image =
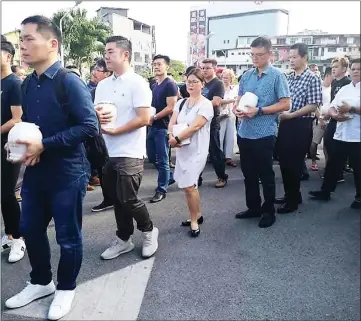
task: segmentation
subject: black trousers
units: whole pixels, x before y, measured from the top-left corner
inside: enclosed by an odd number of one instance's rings
[[[21,165],[11,163],[6,160],[6,153],[4,150],[4,146],[1,146],[1,209],[3,217],[5,228],[5,234],[10,235],[16,239],[20,238],[20,233],[19,229],[20,221],[20,207],[15,195],[15,190],[20,170]]]
[[[356,192],[355,199],[360,200],[361,196],[360,191],[361,193],[361,143],[357,142],[346,142],[334,140],[333,145],[329,159],[326,165],[322,190],[328,193],[333,192],[336,188],[339,177],[339,173],[343,170],[347,158],[349,159],[350,165],[353,169],[353,173],[354,177]]]
[[[325,130],[324,137],[324,146],[328,154],[328,157],[332,157],[332,155],[335,155],[335,148],[337,152],[337,147],[335,147],[335,144],[337,145],[337,141],[336,144],[333,138],[334,135],[337,127],[337,121],[333,119],[331,119],[327,126]],[[346,162],[345,160],[345,163],[343,167],[340,171],[338,175],[339,179],[344,177],[343,176],[343,172]]]
[[[262,209],[266,212],[273,214],[275,211],[274,207],[275,195],[275,175],[273,169],[273,157],[275,142],[275,136],[270,136],[259,139],[247,139],[238,137],[237,140],[240,153],[241,168],[244,176],[244,180],[246,195],[246,206],[252,211],[259,211]],[[264,197],[264,202],[261,206],[260,186],[259,179],[261,179]]]
[[[141,183],[144,167],[144,160],[142,159],[116,157],[114,158],[110,158],[106,164],[103,171],[104,175],[104,181],[105,193],[109,195],[114,205],[116,223],[117,225],[117,236],[124,241],[127,241],[134,232],[133,218],[137,223],[137,227],[140,231],[145,232],[152,231],[153,225],[149,215],[149,213],[144,202],[138,198],[137,194]]]
[[[210,140],[209,151],[210,159],[216,174],[219,179],[227,179],[228,177],[225,172],[225,157],[223,152],[220,146],[220,125],[219,121],[216,117],[212,119],[212,120],[210,128]]]
[[[107,206],[112,205],[113,205],[113,201],[111,199],[109,195],[107,195],[105,186],[104,185],[104,178],[103,167],[96,169],[100,181],[100,185],[102,190],[103,197],[103,201]]]
[[[295,119],[285,120],[280,123],[278,135],[279,153],[279,163],[283,181],[285,196],[287,203],[291,205],[298,205],[300,194],[300,185],[301,173],[303,172],[304,160],[309,148],[310,137],[312,126],[312,118],[293,118]]]

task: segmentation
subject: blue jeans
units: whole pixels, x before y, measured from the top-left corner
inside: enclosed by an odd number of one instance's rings
[[[47,234],[47,228],[52,217],[54,219],[56,235],[56,240],[59,245],[61,250],[57,276],[58,283],[57,290],[73,290],[76,286],[76,280],[81,266],[83,253],[81,227],[82,229],[82,214],[83,202],[89,177],[86,173],[72,182],[65,188],[49,190],[43,188],[23,186],[21,193],[22,199],[22,212],[20,226],[21,233],[24,237],[32,270],[30,274],[32,284],[46,285],[50,283],[52,279],[51,265],[50,260],[51,256],[49,242]]]
[[[155,165],[158,171],[158,186],[156,190],[157,192],[166,193],[170,180],[173,180],[173,174],[170,170],[169,163],[169,144],[167,136],[167,129],[161,129],[153,127],[150,127],[148,131],[147,142],[147,153],[149,161]]]

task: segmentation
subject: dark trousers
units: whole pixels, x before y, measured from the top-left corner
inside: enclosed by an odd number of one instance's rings
[[[153,225],[146,206],[144,202],[138,198],[137,194],[141,183],[144,167],[144,160],[142,159],[116,157],[109,159],[104,168],[104,186],[114,205],[116,223],[117,225],[117,235],[122,241],[127,241],[134,232],[133,217],[137,224],[138,231],[146,232],[152,231]]]
[[[169,157],[169,147],[170,147],[167,136],[167,129],[163,129],[154,127],[150,127],[148,131],[147,142],[147,154],[150,162],[154,164],[158,171],[158,185],[156,191],[163,193],[167,193],[169,181],[173,179],[173,174],[170,169],[169,164],[170,164]]]
[[[360,200],[361,194],[360,195],[361,189],[361,143],[357,142],[346,142],[334,140],[333,145],[329,159],[326,165],[322,190],[328,193],[333,192],[336,188],[339,177],[339,173],[343,170],[345,162],[349,157],[350,165],[353,169],[354,180],[355,182],[356,192],[355,199]]]
[[[83,253],[81,227],[82,229],[82,218],[83,200],[86,193],[86,188],[90,175],[84,174],[74,181],[68,186],[59,190],[47,190],[44,188],[38,189],[36,185],[28,186],[24,181],[21,192],[22,200],[21,233],[25,238],[29,258],[32,269],[30,275],[32,284],[36,284],[45,285],[51,283],[52,277],[50,258],[51,256],[49,242],[47,235],[47,228],[52,217],[54,219],[56,235],[56,240],[60,247],[60,259],[57,272],[58,290],[73,290],[76,286],[76,280],[81,266]]]
[[[209,153],[210,159],[216,174],[219,179],[227,179],[228,177],[225,172],[225,157],[223,152],[220,146],[220,125],[219,120],[216,119],[218,118],[213,118],[211,123],[210,130],[210,136]]]
[[[337,123],[338,122],[333,119],[331,119],[327,126],[325,130],[324,137],[324,147],[328,153],[328,157],[331,157],[336,154],[335,149],[336,148],[336,152],[337,151],[337,147],[335,147],[337,145],[337,141],[335,144],[335,140],[333,138],[334,135],[337,127]],[[340,170],[338,174],[338,179],[343,178],[343,171],[346,164],[346,160],[345,159],[345,163],[341,170]]]
[[[1,209],[3,217],[5,228],[5,234],[10,235],[14,238],[20,238],[19,226],[20,220],[20,207],[16,198],[15,194],[15,190],[20,170],[20,164],[15,164],[11,163],[6,160],[6,153],[2,145],[1,156]]]
[[[103,201],[105,204],[106,205],[113,205],[113,203],[109,195],[107,195],[106,190],[104,186],[104,180],[103,167],[97,169],[98,176],[100,181],[100,185],[102,190],[103,197]]]
[[[265,212],[274,213],[275,189],[275,175],[273,169],[273,155],[275,143],[275,136],[270,136],[259,139],[250,139],[240,138],[239,135],[237,140],[240,153],[241,168],[244,176],[245,189],[246,193],[246,204],[249,210],[254,211],[260,211],[261,207]],[[260,187],[259,180],[261,180],[263,189],[264,201],[263,205],[261,205]]]
[[[305,157],[309,148],[310,136],[312,125],[312,119],[308,118],[293,118],[295,119],[285,120],[280,123],[278,135],[279,153],[279,161],[284,187],[285,197],[288,204],[297,206],[300,198],[300,184],[301,174],[303,171]]]

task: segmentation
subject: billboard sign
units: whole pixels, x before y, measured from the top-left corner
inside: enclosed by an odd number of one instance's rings
[[[189,48],[190,64],[193,65],[198,66],[201,61],[205,59],[206,39],[206,12],[205,8],[200,10],[195,10],[190,12],[190,31]]]

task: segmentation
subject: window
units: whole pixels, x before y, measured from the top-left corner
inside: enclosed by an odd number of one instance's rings
[[[291,38],[290,41],[291,46],[292,45],[296,43],[297,39],[298,38]]]
[[[335,47],[329,47],[328,50],[328,52],[337,52],[337,48]]]
[[[150,56],[147,54],[145,54],[145,63],[148,63],[146,64],[150,63]]]
[[[232,52],[231,55],[234,55],[234,52]]]
[[[348,49],[344,47],[343,50],[343,52],[346,52],[347,50]]]
[[[324,48],[321,48],[321,56],[324,56]]]
[[[314,48],[313,51],[313,56],[318,56],[319,50],[319,48]]]
[[[228,45],[230,42],[230,40],[227,40]]]
[[[247,38],[247,44],[251,44],[251,38]]]
[[[302,38],[302,43],[303,43],[307,45],[311,44],[311,38]]]
[[[286,39],[284,38],[277,38],[277,43],[278,45],[282,45],[286,44]]]
[[[137,62],[142,62],[142,60],[141,53],[139,52],[134,52],[134,61]]]
[[[224,40],[223,43],[226,44],[226,40]]]
[[[241,52],[238,52],[238,55],[241,55]],[[244,54],[244,53],[243,52],[243,54]]]

